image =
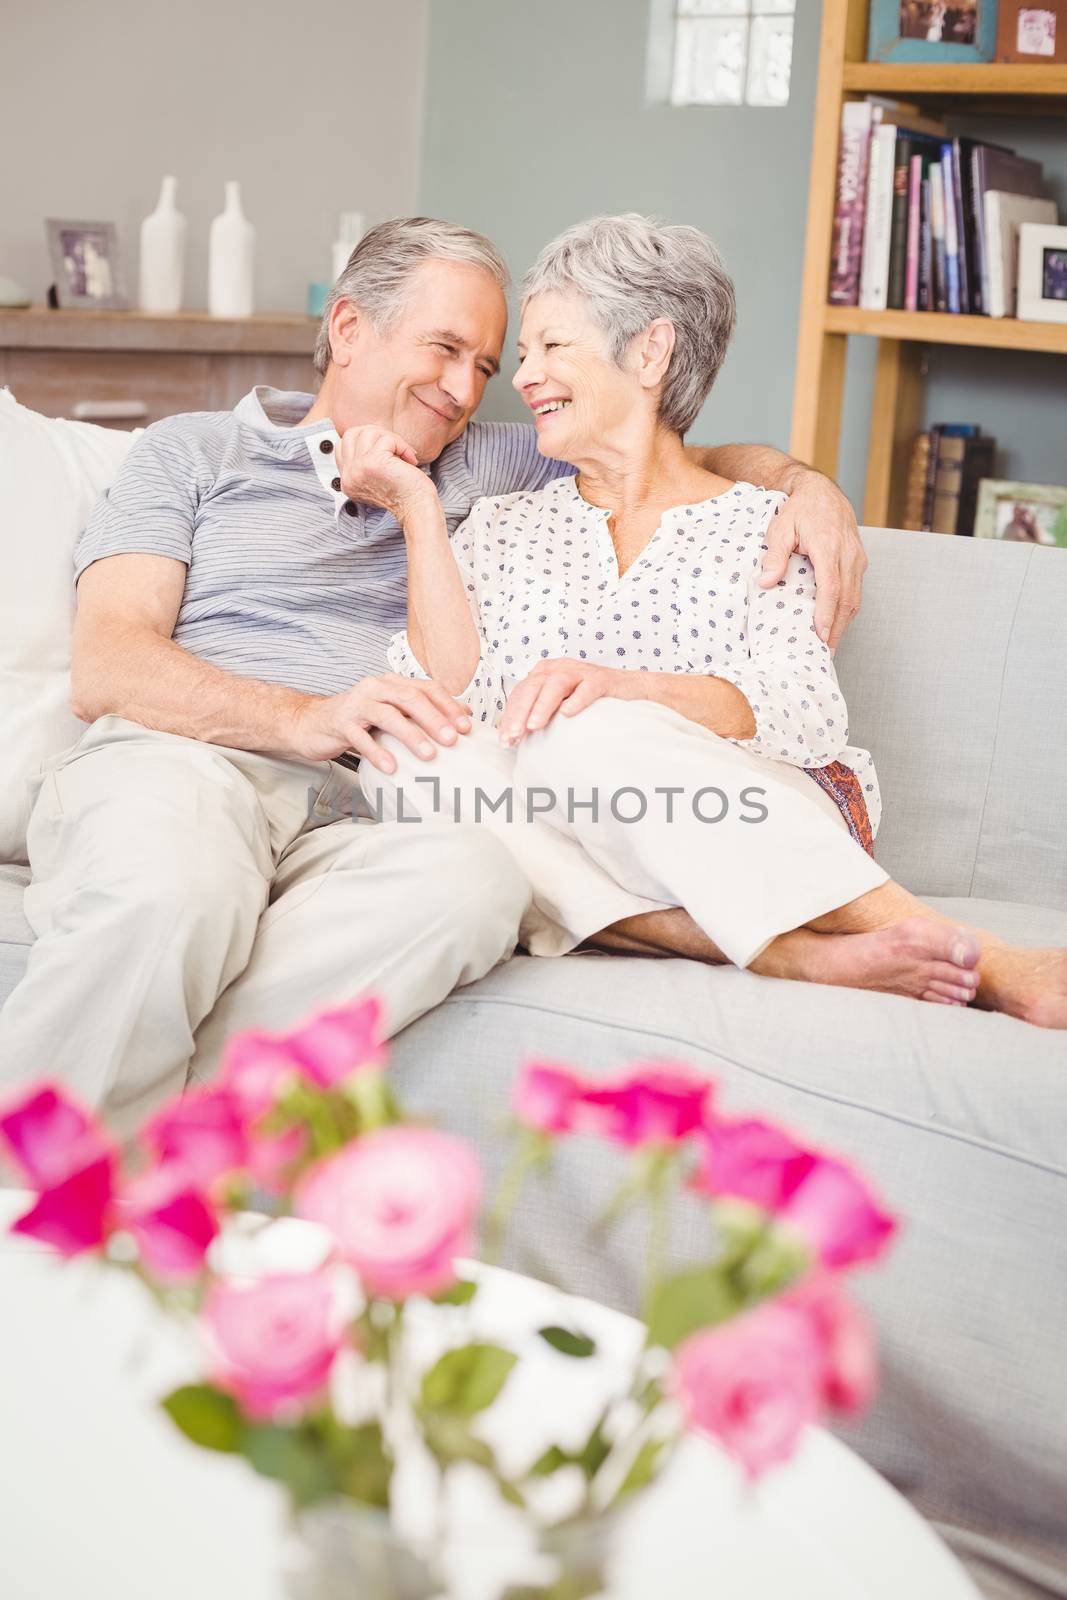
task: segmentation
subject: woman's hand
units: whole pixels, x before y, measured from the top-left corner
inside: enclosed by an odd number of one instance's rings
[[[513,747],[528,733],[545,727],[558,711],[572,717],[601,697],[633,698],[624,692],[628,686],[625,679],[637,679],[641,675],[635,671],[628,672],[566,658],[542,660],[512,691],[498,726],[500,741],[506,747]]]
[[[435,493],[430,478],[418,469],[418,458],[411,446],[397,434],[375,425],[351,427],[342,436],[335,457],[343,491],[349,498],[387,509],[401,524],[409,508],[428,492]]]
[[[826,476],[809,468],[800,468],[787,502],[771,521],[767,536],[767,548],[760,585],[766,589],[783,579],[789,558],[795,552],[810,558],[816,582],[814,623],[817,634],[833,651],[860,608],[863,575],[868,565],[852,506],[840,489]]]

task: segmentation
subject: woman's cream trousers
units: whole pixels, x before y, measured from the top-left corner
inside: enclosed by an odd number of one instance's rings
[[[394,738],[384,740],[399,762],[396,773],[387,777],[364,761],[359,772],[367,802],[383,820],[416,825],[419,818],[478,823],[500,835],[533,887],[533,898],[520,929],[520,941],[535,955],[558,956],[618,919],[681,905],[735,966],[748,966],[773,939],[855,899],[886,882],[888,876],[854,840],[836,805],[801,769],[750,752],[655,702],[605,699],[569,718],[557,713],[546,729],[527,736],[514,750],[503,749],[495,729],[478,728],[428,763],[419,762]]]

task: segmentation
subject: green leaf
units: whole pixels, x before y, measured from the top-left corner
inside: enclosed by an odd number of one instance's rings
[[[346,1429],[335,1443],[336,1461],[342,1491],[347,1497],[373,1506],[388,1508],[392,1463],[386,1452],[380,1425],[376,1422],[370,1422],[359,1427]]]
[[[546,1449],[529,1470],[529,1475],[535,1477],[547,1477],[564,1467],[575,1463],[575,1457],[565,1452],[557,1445],[551,1445]]]
[[[477,1284],[469,1281],[458,1280],[450,1288],[433,1297],[435,1303],[447,1305],[461,1306],[471,1303],[477,1291]]]
[[[610,1445],[604,1436],[600,1422],[598,1422],[582,1450],[575,1459],[588,1480],[592,1479],[598,1471],[610,1452]]]
[[[496,1471],[495,1457],[490,1446],[470,1433],[465,1419],[458,1412],[442,1411],[420,1411],[418,1415],[427,1447],[442,1465],[457,1461],[467,1461],[483,1467],[495,1475]]]
[[[580,1359],[595,1355],[596,1347],[594,1340],[588,1336],[557,1326],[547,1326],[539,1329],[539,1336],[553,1348],[565,1355]]]
[[[255,1470],[263,1476],[282,1482],[288,1490],[295,1508],[303,1508],[337,1493],[340,1487],[337,1473],[321,1441],[306,1429],[272,1425],[255,1425],[241,1428],[238,1450]]]
[[[700,1328],[717,1325],[737,1313],[743,1302],[720,1263],[684,1272],[660,1281],[651,1293],[646,1317],[649,1343],[671,1349]]]
[[[421,1388],[421,1402],[424,1409],[456,1412],[466,1417],[472,1416],[489,1406],[495,1400],[516,1362],[515,1354],[496,1345],[475,1343],[448,1352],[424,1375]]]
[[[178,1427],[191,1441],[204,1448],[226,1453],[238,1451],[241,1426],[241,1417],[235,1401],[231,1396],[209,1385],[189,1385],[178,1388],[162,1401],[162,1406]]]
[[[649,1439],[643,1444],[627,1472],[614,1499],[618,1500],[648,1485],[656,1476],[670,1441],[662,1439]]]

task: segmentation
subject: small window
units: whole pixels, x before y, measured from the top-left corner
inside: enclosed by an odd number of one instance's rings
[[[788,103],[793,39],[795,0],[675,0],[670,20],[673,31],[673,56],[669,100],[674,104],[781,106]]]

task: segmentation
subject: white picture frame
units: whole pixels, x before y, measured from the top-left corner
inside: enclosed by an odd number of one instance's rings
[[[1018,318],[1026,320],[1067,324],[1067,225],[1023,224],[1019,231],[1018,284]]]

